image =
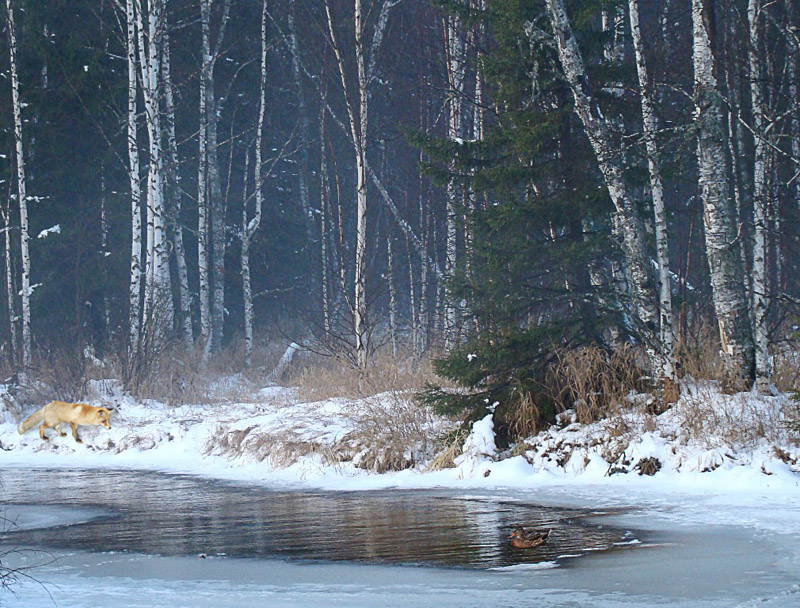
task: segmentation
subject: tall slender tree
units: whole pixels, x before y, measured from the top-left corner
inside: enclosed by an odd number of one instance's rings
[[[21,361],[23,368],[27,368],[31,362],[31,315],[30,304],[31,288],[30,277],[31,271],[27,184],[26,179],[25,150],[23,136],[22,104],[20,98],[17,53],[18,51],[12,0],[6,0],[8,33],[9,39],[9,55],[14,123],[14,133],[16,161],[17,193],[20,221],[20,246],[22,265],[21,296],[22,334],[22,354]]]
[[[694,90],[695,116],[698,139],[697,158],[705,234],[705,246],[709,267],[714,308],[718,323],[722,350],[729,376],[736,383],[750,384],[753,380],[754,366],[753,340],[743,279],[744,275],[741,260],[739,234],[729,193],[730,186],[725,151],[726,132],[714,50],[715,30],[714,2],[707,0],[692,0]]]

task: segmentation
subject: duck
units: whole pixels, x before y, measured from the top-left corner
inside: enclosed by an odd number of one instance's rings
[[[550,534],[551,530],[549,529],[543,532],[533,531],[526,531],[523,527],[519,527],[509,536],[511,545],[516,548],[533,548],[543,544]]]

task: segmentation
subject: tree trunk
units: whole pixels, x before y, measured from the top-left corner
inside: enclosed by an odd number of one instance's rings
[[[732,383],[748,385],[753,381],[754,365],[753,342],[744,287],[740,253],[739,231],[734,221],[735,213],[729,197],[728,169],[725,157],[725,131],[713,50],[713,3],[708,0],[692,0],[694,90],[698,140],[697,152],[700,189],[704,212],[705,242],[711,281],[713,303],[719,326],[720,336],[727,373]]]
[[[15,294],[18,291],[15,289],[12,259],[11,226],[11,206],[9,200],[7,208],[1,207],[4,223],[5,249],[5,266],[7,297],[9,327],[11,339],[11,351],[9,354],[9,362],[13,368],[16,366],[19,353],[19,341],[17,324],[18,320],[16,311]]]
[[[128,346],[131,353],[137,353],[139,344],[141,327],[142,282],[142,218],[139,151],[137,140],[138,125],[137,120],[137,58],[136,51],[137,39],[134,0],[127,0],[126,5],[127,37],[128,91],[127,137],[128,157],[128,169],[131,194],[131,247],[129,293],[129,333]]]
[[[664,378],[671,382],[675,382],[674,343],[667,223],[661,174],[661,160],[656,138],[658,128],[646,65],[639,21],[639,0],[629,0],[629,15],[639,83],[644,135],[647,155],[656,234],[656,246],[659,280],[660,339],[662,362],[661,372]]]
[[[398,353],[397,332],[397,302],[395,284],[392,239],[390,234],[387,239],[387,277],[389,292],[389,321],[390,337],[392,352],[392,356],[396,358]]]
[[[301,75],[300,54],[295,24],[295,0],[290,0],[290,5],[287,12],[288,38],[292,63],[292,75],[297,96],[297,110],[299,118],[299,148],[298,183],[301,208],[304,218],[304,224],[306,228],[310,247],[313,240],[313,215],[311,209],[308,174],[310,166],[308,148],[310,139],[309,134],[309,120],[303,92]]]
[[[22,368],[29,368],[31,361],[31,324],[30,301],[31,290],[30,281],[31,265],[29,249],[29,223],[28,216],[24,150],[22,129],[21,104],[19,90],[19,81],[17,67],[17,45],[12,0],[6,0],[8,33],[9,37],[9,58],[12,92],[12,101],[14,121],[14,133],[16,156],[17,178],[17,191],[20,217],[22,274],[21,289],[22,339]]]
[[[748,0],[749,48],[748,56],[752,115],[754,136],[753,209],[753,253],[752,286],[753,328],[755,351],[755,379],[758,390],[765,393],[768,389],[770,372],[769,365],[767,319],[768,300],[767,291],[767,217],[769,202],[768,165],[768,143],[766,139],[766,110],[761,85],[760,56],[760,22],[762,7],[762,0]]]
[[[582,57],[568,19],[563,0],[547,0],[549,18],[554,31],[560,62],[575,101],[575,110],[583,125],[593,150],[616,212],[618,232],[621,236],[623,250],[630,279],[633,304],[640,325],[638,333],[648,345],[653,343],[658,315],[654,304],[655,299],[646,246],[644,240],[645,228],[624,178],[623,168],[611,135],[611,130],[593,94]],[[660,359],[648,348],[653,368],[657,367]]]
[[[327,212],[330,193],[326,147],[327,136],[326,121],[327,91],[323,90],[321,94],[320,113],[320,146],[319,150],[320,158],[320,248],[321,264],[320,268],[321,276],[321,299],[323,319],[323,329],[326,340],[331,336],[330,299],[328,287],[329,277],[328,228]]]
[[[169,160],[169,169],[168,173],[171,196],[171,204],[167,214],[172,225],[172,233],[178,281],[178,296],[177,309],[178,329],[185,348],[189,351],[193,343],[192,320],[187,266],[181,219],[182,196],[181,192],[175,118],[174,85],[171,78],[171,59],[170,38],[168,28],[164,27],[163,42],[162,72],[164,88],[165,114]]]
[[[790,122],[791,151],[792,157],[795,161],[792,165],[791,191],[798,210],[800,210],[800,113],[796,107],[791,113]],[[787,63],[787,77],[789,84],[789,99],[796,103],[799,98],[800,92],[798,84],[800,77],[800,39],[789,40]],[[797,15],[797,7],[794,0],[786,0],[787,11],[791,22],[796,23]]]
[[[164,163],[162,142],[160,91],[161,74],[160,59],[162,55],[164,6],[162,0],[150,0],[147,17],[147,38],[145,42],[143,6],[138,0],[134,5],[137,15],[136,21],[145,107],[145,118],[148,136],[149,159],[147,189],[147,247],[145,277],[145,323],[156,323],[162,328],[171,328],[173,311],[164,215]]]
[[[463,101],[465,93],[465,72],[466,68],[465,45],[460,18],[452,15],[445,17],[445,46],[447,71],[449,88],[448,95],[447,114],[448,138],[455,143],[464,142],[463,124]],[[455,162],[451,160],[448,167],[450,174],[446,191],[447,202],[446,215],[446,258],[445,271],[448,278],[453,279],[458,265],[457,252],[457,224],[458,192],[455,180]],[[445,349],[449,350],[455,345],[458,319],[455,304],[448,293],[445,302]]]
[[[198,171],[198,227],[197,231],[200,319],[200,334],[204,344],[204,358],[210,352],[211,342],[211,296],[209,258],[209,232],[210,228],[209,217],[210,213],[207,193],[208,179],[208,105],[209,85],[207,76],[211,68],[210,43],[210,0],[201,0],[202,58],[199,85]]]
[[[267,31],[268,9],[267,0],[262,0],[261,33],[260,81],[259,98],[259,109],[255,140],[255,166],[254,173],[255,189],[254,193],[255,205],[254,216],[248,220],[247,207],[247,196],[244,197],[243,204],[241,255],[241,261],[243,280],[244,316],[245,334],[245,365],[249,368],[252,362],[253,340],[253,308],[250,276],[249,249],[253,238],[260,224],[262,215],[263,195],[263,132],[266,110],[267,58]],[[246,185],[248,169],[246,161],[244,191],[246,196],[247,189]]]

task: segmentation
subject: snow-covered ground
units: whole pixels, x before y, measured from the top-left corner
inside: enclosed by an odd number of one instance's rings
[[[800,579],[785,572],[800,572],[800,447],[783,422],[794,407],[787,396],[720,395],[711,384],[686,383],[680,403],[659,416],[647,414],[647,406],[633,398],[629,408],[613,420],[578,426],[566,412],[557,426],[500,455],[494,443],[491,415],[475,423],[453,468],[431,471],[424,465],[434,449],[425,440],[452,428],[451,422],[418,410],[397,395],[385,394],[365,400],[334,399],[300,404],[291,388],[264,387],[248,402],[173,407],[154,402],[138,403],[121,392],[115,383],[95,383],[88,403],[115,406],[111,431],[98,427],[81,427],[84,444],[76,444],[70,435],[43,443],[35,429],[20,437],[10,411],[0,414],[0,468],[23,467],[142,469],[207,476],[274,486],[298,486],[337,490],[393,488],[450,488],[515,493],[542,504],[606,507],[637,507],[624,523],[670,535],[702,538],[705,530],[720,530],[706,555],[662,552],[661,559],[686,560],[685,568],[698,568],[696,561],[726,560],[725,553],[741,551],[745,571],[749,542],[755,571],[775,573],[775,587],[757,598],[744,592],[716,603],[701,595],[687,602],[659,594],[639,605],[745,605],[764,599],[767,606],[800,606]],[[525,586],[524,601],[546,605],[635,605],[636,592],[622,590],[617,598],[613,584],[566,584],[559,573],[532,585],[529,570],[487,579],[484,595],[477,594],[476,606],[502,603],[504,585]],[[333,592],[343,605],[391,605],[407,591],[392,568],[367,573],[355,566],[335,566],[354,587]],[[250,588],[247,577],[237,578],[237,592],[275,604],[313,605],[333,588],[311,586],[300,566],[283,564],[288,581],[297,580],[297,587],[264,581]],[[163,592],[171,605],[204,605],[203,577],[215,577],[229,565],[218,564],[218,568],[192,566],[191,585],[180,574],[168,575],[152,590],[153,606]],[[124,560],[141,560],[141,567],[159,569],[158,558],[76,555],[61,557],[89,565],[102,561],[124,571]],[[430,605],[452,590],[443,579],[435,579],[419,605]],[[377,474],[368,469],[399,460],[417,464],[406,470]],[[66,569],[58,582],[67,590],[80,587],[83,575]],[[672,576],[677,565],[647,568],[639,564],[642,577]],[[457,593],[478,586],[474,576],[451,575]],[[374,595],[359,595],[360,584],[371,588],[370,577],[391,580]],[[125,593],[125,586],[142,584],[134,579],[108,581],[108,594]],[[604,558],[608,577],[625,568],[623,556]],[[168,590],[174,587],[198,594],[192,601],[176,602]],[[414,568],[403,580],[424,579],[429,575]],[[563,604],[553,595],[569,587]],[[210,606],[223,595],[211,594]]]

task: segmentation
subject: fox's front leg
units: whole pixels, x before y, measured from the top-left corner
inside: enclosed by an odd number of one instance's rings
[[[76,442],[78,443],[82,443],[82,440],[78,438],[77,433],[77,424],[75,423],[70,423],[70,425],[72,429],[73,437],[74,437]]]

